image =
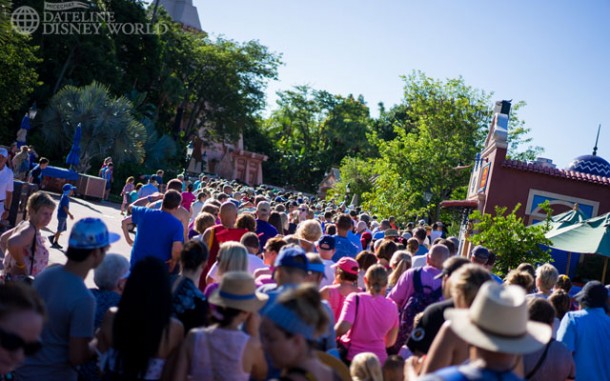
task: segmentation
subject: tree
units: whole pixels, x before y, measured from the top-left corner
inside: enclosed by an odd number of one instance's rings
[[[495,266],[496,271],[502,275],[506,275],[511,269],[516,269],[522,262],[535,263],[544,263],[552,261],[549,248],[545,249],[540,245],[550,246],[551,242],[544,236],[548,229],[548,225],[532,226],[526,226],[522,219],[515,214],[521,205],[517,204],[511,212],[507,214],[507,208],[496,206],[495,211],[495,216],[488,214],[482,214],[478,211],[472,212],[470,219],[477,222],[472,226],[476,233],[468,239],[475,245],[483,245],[496,254],[497,258]],[[546,205],[541,205],[547,212],[547,221],[550,217],[550,210],[547,200]]]
[[[147,139],[146,128],[132,115],[133,105],[126,97],[115,98],[110,95],[107,87],[94,81],[91,85],[82,87],[66,86],[52,98],[49,107],[43,112],[43,125],[42,130],[47,144],[57,151],[68,153],[72,144],[74,132],[77,125],[81,123],[82,131],[80,163],[77,170],[84,173],[90,169],[92,160],[99,160],[107,156],[112,156],[115,163],[119,165],[127,161],[141,163],[144,157],[144,143]]]

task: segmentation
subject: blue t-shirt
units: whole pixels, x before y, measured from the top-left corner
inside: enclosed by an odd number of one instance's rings
[[[603,308],[588,308],[582,310],[569,312],[562,318],[557,334],[557,340],[563,343],[573,353],[576,370],[576,381],[593,380],[610,380],[610,348],[608,344],[610,341],[610,318]]]
[[[338,235],[334,235],[335,241],[335,245],[336,251],[332,259],[335,262],[339,261],[343,257],[348,256],[352,258],[355,258],[359,252],[358,247],[351,242],[347,237],[342,237]]]
[[[137,261],[150,256],[157,258],[165,262],[171,258],[172,252],[172,246],[174,242],[184,242],[184,235],[182,223],[176,217],[165,211],[143,207],[132,207],[132,222],[137,225],[137,230],[131,254],[131,266],[133,267]]]
[[[359,235],[351,231],[348,231],[347,237],[357,248],[361,248],[362,246]]]
[[[266,221],[261,220],[256,218],[256,223],[257,225],[256,230],[256,234],[259,235],[260,246],[261,250],[264,248],[266,243],[269,238],[275,237],[278,233],[277,229],[272,225]]]
[[[60,199],[58,208],[57,213],[57,218],[60,219],[66,219],[68,216],[65,210],[64,211],[64,207],[68,209],[69,211],[69,205],[70,199],[68,195],[64,194],[63,193]]]

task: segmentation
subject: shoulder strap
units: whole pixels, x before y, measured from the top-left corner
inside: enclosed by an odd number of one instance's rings
[[[35,260],[36,248],[37,234],[38,232],[35,226],[34,228],[34,236],[32,244],[31,257],[31,262],[30,271],[29,275],[32,276],[33,274],[33,269]]]
[[[414,288],[417,293],[422,293],[423,291],[423,287],[421,279],[421,268],[419,268],[414,270],[414,276],[413,280],[414,284]]]
[[[550,347],[554,339],[550,338],[552,339],[548,342],[542,355],[534,367],[525,377],[526,380],[528,380],[535,375],[536,371],[537,372],[544,362],[547,356]]]

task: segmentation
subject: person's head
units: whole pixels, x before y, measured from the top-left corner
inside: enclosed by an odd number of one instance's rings
[[[309,264],[308,267],[308,274],[306,278],[306,282],[315,283],[319,288],[319,286],[323,279],[325,275],[325,267],[319,254],[311,253],[306,253]]]
[[[219,217],[223,226],[229,228],[234,228],[237,217],[238,211],[237,207],[234,203],[230,202],[225,202],[221,204],[219,212]]]
[[[104,222],[98,218],[86,218],[80,220],[75,223],[71,231],[66,252],[66,256],[69,262],[81,264],[89,268],[93,269],[100,265],[111,243],[118,241],[120,238],[118,234],[109,232]]]
[[[381,364],[378,358],[374,353],[368,352],[363,352],[356,355],[352,360],[350,367],[350,374],[353,381],[384,381],[384,379]]]
[[[273,237],[268,239],[263,249],[263,260],[265,264],[269,266],[273,265],[281,248],[288,243],[281,237]]]
[[[208,251],[207,246],[199,240],[195,239],[187,242],[184,245],[180,255],[180,263],[182,272],[193,272],[195,273],[203,269],[207,263],[209,254]]]
[[[337,219],[336,225],[337,229],[337,234],[340,236],[344,237],[346,236],[348,231],[352,229],[353,225],[353,221],[349,215],[347,214],[341,214]]]
[[[281,294],[274,305],[265,311],[261,326],[261,338],[264,352],[269,355],[271,362],[276,368],[284,369],[302,365],[303,361],[314,354],[311,350],[316,339],[326,331],[330,320],[322,304],[320,295],[316,286],[307,283]]]
[[[45,308],[42,300],[34,289],[23,282],[10,282],[0,285],[0,375],[6,374],[16,369],[24,361],[26,356],[31,356],[38,352],[42,347],[40,336],[42,332],[45,318]]]
[[[423,244],[423,243],[426,238],[426,232],[425,228],[419,227],[413,230],[413,237],[417,239],[419,244]]]
[[[145,257],[134,265],[123,292],[113,324],[113,346],[117,351],[118,357],[122,363],[124,374],[127,379],[136,379],[140,373],[147,369],[149,359],[157,356],[163,333],[169,326],[172,311],[170,278],[165,263],[159,259],[152,257]]]
[[[130,176],[126,179],[125,184],[130,184],[134,183],[135,179],[133,176]]]
[[[268,220],[271,212],[271,206],[269,202],[267,201],[262,201],[257,204],[257,211],[256,209],[257,218],[261,220],[266,221]]]
[[[334,255],[336,251],[336,245],[335,238],[331,235],[323,235],[317,243],[316,247],[318,252],[323,259],[327,260],[331,260]]]
[[[38,229],[40,229],[48,225],[52,219],[54,210],[56,205],[53,199],[44,191],[37,191],[28,197],[27,208],[30,222]]]
[[[71,196],[77,188],[71,184],[67,183],[63,185],[62,190],[63,195]]]
[[[284,233],[283,225],[281,216],[280,212],[276,211],[274,211],[270,213],[268,221],[272,226],[276,228],[278,234],[283,235]]]
[[[162,169],[158,169],[160,170],[157,170],[156,175],[162,177],[164,175],[164,171]]]
[[[197,233],[202,234],[204,233],[206,229],[215,225],[215,217],[211,214],[207,212],[201,211],[197,216],[194,221],[194,229]]]
[[[41,157],[39,160],[39,165],[41,169],[45,169],[49,164],[49,160],[45,157]]]
[[[9,154],[6,148],[4,148],[0,147],[0,168],[3,168],[7,161],[9,156]]]
[[[249,254],[257,254],[260,250],[260,242],[257,234],[252,232],[248,232],[241,237],[240,242],[243,246],[245,246]]]
[[[240,271],[247,271],[248,265],[247,250],[245,246],[237,242],[229,241],[221,244],[218,253],[218,266],[217,273],[219,277],[229,272]]]
[[[217,216],[219,216],[219,206],[216,205],[208,200],[204,205],[202,208],[202,212],[206,212],[211,214],[216,217]]]
[[[419,245],[419,241],[417,238],[413,237],[409,239],[408,238],[407,243],[406,250],[413,255],[418,251]]]
[[[358,263],[360,270],[361,271],[366,272],[367,269],[373,265],[377,263],[377,258],[372,252],[367,250],[363,250],[356,256],[356,260]]]
[[[223,276],[218,289],[213,292],[208,301],[216,307],[212,316],[213,320],[222,327],[226,327],[233,324],[243,323],[251,313],[259,311],[268,299],[267,295],[257,292],[254,278],[247,272],[236,271],[227,273]]]
[[[206,191],[199,191],[196,196],[198,201],[203,202],[207,199],[208,195]]]
[[[451,298],[451,281],[450,283],[451,276],[454,272],[466,264],[470,263],[470,261],[464,257],[458,256],[452,256],[446,260],[443,264],[441,273],[436,276],[435,279],[442,278],[442,283],[443,295],[445,299]]]
[[[450,292],[455,304],[456,308],[466,308],[470,307],[480,288],[487,281],[491,280],[491,276],[488,270],[481,266],[474,264],[466,264],[457,269],[451,276],[450,282],[451,286],[451,290]]]
[[[536,286],[540,292],[546,294],[550,294],[555,286],[557,282],[559,275],[557,269],[550,264],[546,263],[536,269]]]
[[[375,252],[378,259],[378,263],[382,264],[383,266],[388,267],[393,254],[397,251],[397,244],[392,241],[388,239],[384,239],[379,246]]]
[[[526,293],[529,293],[532,288],[534,283],[534,279],[529,272],[525,271],[521,271],[517,269],[510,271],[505,278],[505,284],[519,286],[523,288]]]
[[[405,360],[401,356],[397,355],[389,355],[382,367],[383,377],[383,381],[404,381],[404,374]]]
[[[399,250],[394,253],[389,263],[389,265],[392,270],[389,277],[389,285],[394,286],[398,281],[401,275],[406,271],[411,268],[412,262],[412,258],[407,252],[403,250]]]
[[[165,193],[163,198],[162,207],[164,210],[171,211],[176,209],[181,205],[182,199],[180,192],[173,190],[170,189]],[[168,185],[169,187],[169,182]]]
[[[110,253],[106,254],[101,264],[94,270],[94,282],[99,289],[103,291],[113,291],[120,294],[123,292],[126,281],[130,273],[129,269],[131,264],[129,262],[123,255]]]
[[[527,272],[531,275],[532,279],[535,279],[536,275],[536,273],[535,269],[533,265],[529,263],[521,263],[517,268],[516,270],[522,271],[526,271]]]
[[[367,292],[373,295],[381,295],[384,293],[388,283],[388,274],[384,266],[377,264],[370,267],[366,272],[364,279]]]
[[[359,266],[357,261],[350,257],[341,257],[337,263],[330,266],[335,269],[335,279],[340,282],[344,282],[352,283],[357,281],[358,279]]]
[[[305,252],[299,245],[290,244],[282,247],[274,263],[274,279],[278,285],[291,284],[300,284],[305,281],[308,271],[308,260]]]
[[[194,189],[194,185],[192,183],[188,183],[186,187],[188,192],[192,192]]]
[[[444,311],[444,316],[450,323],[450,328],[460,338],[470,344],[474,348],[471,352],[471,360],[492,358],[496,361],[511,362],[516,361],[516,355],[534,352],[543,347],[550,340],[552,331],[550,326],[542,323],[529,321],[529,316],[525,292],[519,286],[503,286],[492,280],[487,282],[482,285],[470,308],[466,309],[451,308]]]
[[[529,320],[542,323],[553,327],[556,314],[555,310],[550,302],[542,298],[537,298],[533,297],[528,299],[527,304],[528,304]]]
[[[486,265],[489,258],[489,250],[486,248],[480,245],[478,245],[473,248],[470,254],[470,259],[472,263],[478,264],[482,266]]]
[[[177,178],[169,181],[166,185],[167,190],[173,190],[180,193],[181,191],[182,193],[182,181],[178,178]]]
[[[555,310],[557,318],[561,320],[568,311],[570,310],[571,300],[570,296],[563,290],[555,290],[548,298],[548,300],[552,305]]]
[[[248,213],[241,213],[237,218],[235,222],[235,226],[236,228],[245,229],[249,231],[247,232],[255,232],[257,227],[257,223],[256,220],[252,214]]]
[[[309,242],[314,243],[318,241],[322,235],[322,230],[321,226],[319,222],[315,220],[307,220],[300,223],[297,228],[295,234],[298,238],[303,239]]]
[[[439,244],[431,246],[431,247],[427,256],[427,264],[438,269],[442,269],[443,262],[448,259],[449,255],[449,249],[444,245]]]
[[[572,283],[569,277],[570,276],[564,275],[566,274],[563,274],[559,275],[558,280],[555,286],[555,290],[560,289],[566,292],[568,294],[572,287]]]
[[[581,309],[596,308],[604,308],[607,312],[608,308],[608,290],[601,282],[597,281],[588,281],[579,293],[575,295],[575,299],[579,302]]]

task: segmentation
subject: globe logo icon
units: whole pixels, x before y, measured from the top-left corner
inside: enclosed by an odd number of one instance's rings
[[[38,27],[40,23],[40,19],[39,15],[36,10],[28,6],[22,6],[15,9],[11,15],[11,23],[15,31],[22,34],[31,34],[35,32]]]

